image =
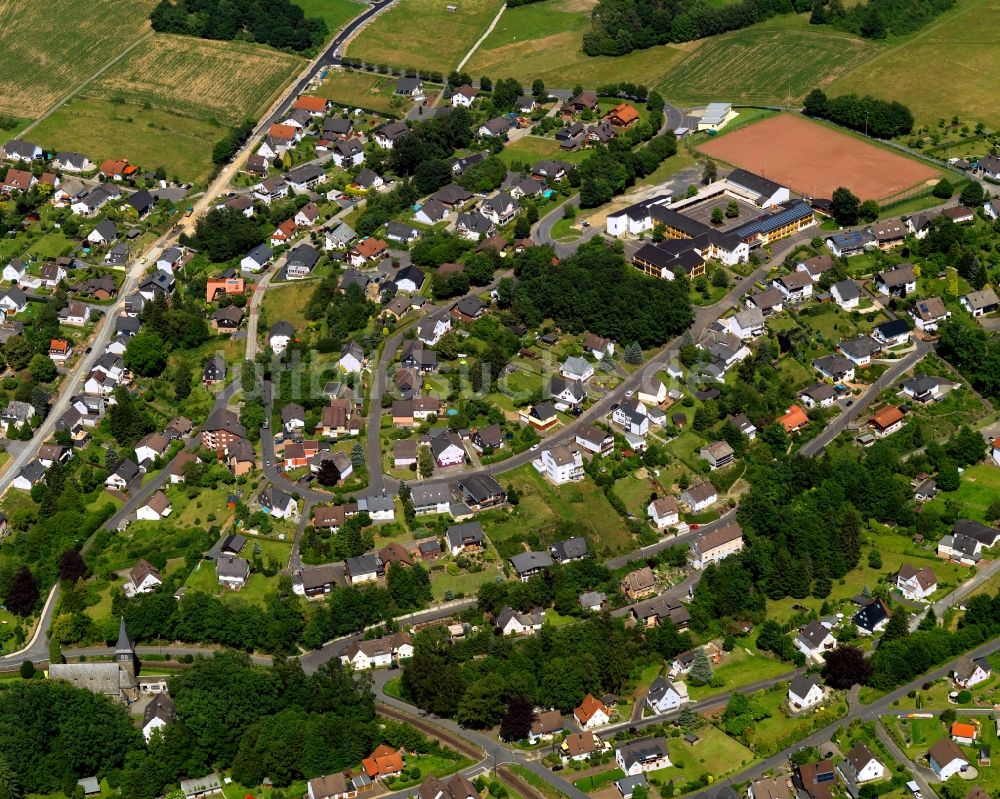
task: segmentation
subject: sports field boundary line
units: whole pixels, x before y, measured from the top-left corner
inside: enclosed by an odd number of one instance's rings
[[[91,75],[78,84],[68,93],[57,101],[39,117],[34,120],[18,134],[23,136],[32,130],[85,88],[138,47],[154,35],[154,31],[150,30]]]

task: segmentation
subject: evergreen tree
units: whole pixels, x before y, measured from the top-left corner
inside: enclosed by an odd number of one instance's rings
[[[626,363],[634,365],[642,364],[643,356],[641,346],[636,342],[634,341],[626,346],[623,357]]]
[[[360,441],[356,441],[353,446],[351,453],[351,462],[354,469],[358,469],[365,465],[365,454],[364,449]]]
[[[703,648],[699,647],[695,651],[692,662],[691,668],[688,674],[688,679],[691,684],[696,686],[707,685],[712,681],[713,673],[710,660]]]
[[[906,637],[909,632],[909,622],[907,610],[901,606],[897,606],[893,610],[882,637],[882,643],[887,643],[890,641]]]

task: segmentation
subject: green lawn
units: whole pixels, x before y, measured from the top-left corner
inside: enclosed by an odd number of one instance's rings
[[[581,482],[560,486],[553,486],[547,483],[529,464],[503,475],[503,484],[513,484],[520,495],[520,504],[509,511],[500,511],[481,516],[484,530],[494,543],[502,542],[518,534],[530,533],[538,536],[540,545],[545,546],[566,537],[583,534],[589,539],[591,550],[597,557],[606,557],[630,550],[634,544],[621,519],[608,502],[602,491],[588,478]]]
[[[454,12],[448,12],[446,4],[435,0],[400,0],[391,9],[381,14],[360,32],[348,47],[347,55],[365,61],[421,70],[435,70],[446,73],[455,68],[471,47],[484,32],[503,4],[497,0],[462,0]]]
[[[713,726],[702,723],[694,731],[700,740],[692,746],[680,738],[668,738],[670,757],[674,767],[651,773],[647,776],[651,779],[658,778],[664,782],[671,779],[683,790],[683,784],[697,780],[706,774],[711,776],[716,780],[723,778],[750,765],[756,758],[750,749]]]
[[[716,686],[694,686],[689,684],[689,694],[693,702],[716,694],[731,691],[764,679],[781,675],[791,671],[792,666],[774,658],[758,654],[748,639],[740,639],[736,648],[728,653],[724,653],[722,662],[713,668],[714,676],[723,684]]]
[[[388,780],[386,784],[392,791],[401,790],[418,784],[429,776],[442,777],[448,775],[472,765],[472,761],[466,757],[447,758],[437,754],[413,754],[407,756],[405,760],[405,768],[418,768],[422,776],[418,779],[402,779],[396,778]]]
[[[301,7],[306,17],[322,17],[326,22],[331,34],[341,29],[345,23],[360,13],[366,7],[362,4],[353,0],[295,0],[295,4]]]
[[[943,505],[945,501],[959,503],[962,508],[962,515],[982,522],[992,522],[996,520],[986,518],[986,511],[1000,496],[1000,471],[993,464],[982,464],[969,467],[962,473],[958,491],[936,497],[933,503]]]
[[[450,575],[444,570],[431,572],[431,585],[433,597],[437,601],[444,601],[446,592],[450,590],[456,597],[461,594],[467,596],[474,595],[483,584],[494,580],[498,577],[502,577],[502,573],[497,567],[491,567],[477,573],[472,573],[464,571],[457,575]]]
[[[407,107],[407,101],[399,98],[393,103],[393,93],[396,79],[389,76],[339,70],[331,70],[327,77],[313,93],[331,100],[337,104],[353,108],[358,107],[385,114],[403,114]]]
[[[589,775],[573,782],[574,787],[587,793],[593,793],[613,783],[617,780],[625,776],[623,771],[618,767],[609,771]]]
[[[770,713],[770,717],[757,723],[751,738],[752,750],[763,756],[767,756],[779,750],[790,746],[810,733],[816,725],[830,722],[847,714],[847,703],[838,697],[834,702],[824,704],[821,709],[801,717],[791,717],[787,715],[784,706],[787,700],[787,690],[778,689],[757,696],[765,709]]]
[[[168,175],[190,180],[205,179],[211,170],[211,152],[215,142],[225,134],[225,127],[218,123],[170,112],[124,104],[115,104],[107,100],[79,97],[66,103],[33,130],[31,135],[51,149],[69,149],[85,153],[93,161],[97,162],[110,157],[127,158],[130,162],[149,167],[163,166]]]
[[[995,74],[1000,65],[1000,49],[991,37],[969,37],[969,29],[992,30],[1000,23],[1000,6],[987,0],[959,0],[953,9],[941,15],[931,24],[912,36],[886,40],[878,57],[829,85],[825,90],[837,94],[852,92],[882,96],[890,86],[892,97],[904,103],[911,109],[918,124],[936,125],[938,119],[958,115],[963,122],[981,120],[994,127],[1000,123],[1000,106],[997,101],[994,82],[980,79],[983,74]],[[942,53],[947,53],[947,78],[942,77]]]
[[[946,732],[944,725],[936,718],[926,719],[893,718],[887,720],[888,725],[895,728],[897,741],[906,754],[911,759],[925,753],[929,747],[945,736]]]
[[[500,154],[500,158],[507,164],[516,162],[533,164],[539,160],[548,159],[557,159],[577,164],[589,155],[588,150],[580,149],[573,151],[566,151],[561,148],[558,141],[553,138],[533,135],[529,134],[506,145]]]
[[[700,473],[705,463],[699,456],[700,449],[706,444],[705,439],[698,434],[689,429],[682,433],[666,446],[667,450],[674,455],[695,473]],[[694,409],[689,410],[681,409],[691,419],[694,414]]]
[[[663,46],[636,51],[620,57],[588,57],[582,53],[582,36],[590,27],[589,13],[596,0],[552,0],[543,4],[526,5],[506,10],[495,28],[474,55],[467,66],[472,75],[490,74],[493,78],[512,76],[529,85],[536,78],[542,79],[549,88],[570,89],[577,83],[593,88],[604,83],[639,80],[654,87],[685,54],[681,47]]]
[[[296,330],[302,330],[307,326],[306,307],[316,288],[315,282],[301,282],[284,285],[273,285],[265,292],[261,309],[271,324],[281,320],[290,322]]]
[[[650,495],[655,492],[662,496],[663,490],[659,490],[646,479],[640,479],[633,474],[616,481],[614,488],[615,492],[622,500],[628,509],[640,519],[646,518]]]

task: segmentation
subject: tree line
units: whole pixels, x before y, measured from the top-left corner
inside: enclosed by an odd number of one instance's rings
[[[869,0],[846,7],[841,0],[813,0],[810,24],[827,24],[861,37],[875,40],[884,39],[889,35],[900,36],[915,32],[955,5],[955,0]]]
[[[591,14],[592,30],[583,35],[583,52],[590,56],[619,56],[636,50],[669,43],[688,41],[744,28],[779,14],[809,11],[812,0],[744,0],[730,5],[716,6],[702,0],[693,3],[682,0],[600,0]]]
[[[847,128],[881,139],[889,139],[908,134],[912,131],[914,120],[912,113],[906,106],[896,101],[886,101],[866,95],[862,97],[852,94],[829,98],[822,89],[815,89],[805,98],[803,110],[807,115],[828,120]]]
[[[657,136],[652,126],[642,120],[624,133],[617,136],[605,147],[596,148],[570,175],[571,184],[580,185],[580,207],[591,208],[602,205],[634,184],[635,180],[651,174],[665,160],[677,153],[677,142],[673,131],[667,131]],[[635,147],[643,141],[649,142],[642,147]]]
[[[304,52],[312,51],[324,44],[329,33],[325,20],[319,17],[306,18],[302,8],[289,0],[161,0],[151,13],[150,20],[154,31],[227,41],[236,39],[266,44],[276,48]]]

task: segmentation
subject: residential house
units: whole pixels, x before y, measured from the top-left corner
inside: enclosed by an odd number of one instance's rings
[[[477,521],[473,521],[450,526],[447,531],[446,537],[451,554],[455,556],[467,551],[478,551],[484,549],[485,539],[481,524]]]
[[[226,364],[224,359],[219,356],[215,356],[206,360],[203,366],[202,379],[203,384],[208,387],[224,382],[226,377]]]
[[[927,600],[937,589],[937,581],[933,570],[929,567],[925,566],[918,569],[910,564],[904,563],[900,567],[896,575],[895,585],[906,599],[913,600]]]
[[[503,449],[505,444],[503,429],[498,425],[495,424],[482,427],[478,429],[471,435],[470,440],[475,450],[480,454],[487,452],[492,453]]]
[[[874,327],[871,334],[875,340],[886,347],[898,346],[907,343],[910,337],[910,329],[908,324],[905,319],[897,318],[880,324]]]
[[[651,685],[646,695],[646,706],[653,714],[664,714],[678,709],[681,705],[689,700],[687,687],[683,682],[673,683],[661,676],[658,676]]]
[[[230,334],[236,332],[239,328],[242,322],[244,314],[243,310],[237,306],[227,306],[218,309],[213,312],[211,316],[211,326],[217,333],[226,334]]]
[[[790,434],[799,431],[808,424],[810,420],[804,410],[799,405],[792,405],[786,412],[776,420],[784,428],[786,433]]]
[[[269,344],[272,350],[275,354],[279,354],[285,350],[294,337],[294,329],[289,322],[282,320],[271,326],[269,333]]]
[[[688,506],[692,512],[698,513],[714,505],[718,500],[717,491],[711,483],[707,482],[697,483],[682,491],[680,498],[681,502]]]
[[[356,239],[357,234],[350,226],[342,221],[336,228],[325,232],[325,238],[324,249],[328,251],[336,249],[345,249]]]
[[[288,280],[302,279],[311,274],[320,258],[320,254],[312,245],[303,243],[291,250],[288,254],[286,261],[286,276]]]
[[[830,799],[833,787],[836,783],[836,773],[831,760],[825,759],[819,761],[795,765],[799,781],[805,794],[811,799]]]
[[[557,542],[550,546],[549,550],[552,557],[558,563],[563,564],[584,559],[589,554],[587,540],[582,535]]]
[[[868,230],[860,229],[841,232],[827,238],[825,244],[836,257],[849,257],[857,255],[876,246],[875,238]]]
[[[394,121],[386,124],[377,129],[374,133],[373,138],[376,144],[383,149],[393,149],[395,143],[409,133],[409,128],[404,122]]]
[[[847,754],[844,765],[857,785],[883,779],[887,776],[887,769],[875,756],[865,743],[857,742]]]
[[[385,180],[378,174],[372,170],[367,168],[363,168],[357,172],[350,186],[356,190],[369,191],[376,191],[381,189],[385,184]]]
[[[531,635],[541,630],[545,611],[539,608],[529,613],[520,613],[515,611],[507,605],[496,615],[495,626],[503,636],[510,636]]]
[[[469,509],[476,511],[504,504],[507,500],[507,495],[505,491],[496,479],[489,475],[478,475],[474,474],[460,478],[457,485],[463,502]]]
[[[121,491],[125,491],[130,483],[141,473],[139,467],[135,462],[130,459],[126,459],[121,462],[113,473],[106,478],[105,485],[109,488]]]
[[[926,333],[935,333],[940,323],[952,316],[939,296],[925,299],[919,299],[910,311],[910,315],[914,318],[917,328]]]
[[[812,296],[813,280],[808,273],[796,271],[776,278],[772,282],[772,286],[780,291],[787,302],[799,302]]]
[[[882,250],[889,250],[903,243],[908,231],[904,222],[894,219],[880,221],[873,224],[870,231],[875,240],[876,246]]]
[[[337,166],[343,169],[347,169],[362,164],[365,159],[365,153],[363,144],[359,139],[353,138],[340,140],[335,143],[332,149],[332,159]]]
[[[973,659],[963,656],[956,661],[952,671],[952,677],[956,686],[962,689],[969,689],[989,679],[992,673],[991,666],[987,658],[981,657]]]
[[[592,453],[602,455],[602,456],[611,454],[614,450],[614,438],[612,434],[592,425],[588,425],[578,429],[576,434],[575,441],[576,444]]]
[[[869,421],[869,425],[877,438],[884,438],[898,431],[903,427],[905,420],[904,415],[900,408],[894,405],[887,405],[872,415]]]
[[[650,502],[647,507],[647,514],[652,524],[659,530],[664,530],[677,525],[679,522],[679,506],[677,500],[671,496],[656,498]]]
[[[57,364],[66,362],[73,355],[73,349],[71,343],[64,339],[51,339],[48,354],[50,359]]]
[[[416,99],[423,97],[424,93],[423,84],[421,78],[411,77],[400,77],[397,81],[394,92],[397,95],[410,97]]]
[[[917,279],[912,264],[903,264],[892,269],[877,273],[874,280],[874,285],[879,293],[888,296],[905,297],[912,293],[916,290]]]
[[[611,719],[611,712],[605,704],[588,693],[580,704],[574,711],[574,717],[581,730],[590,730],[608,724]]]
[[[700,458],[708,463],[711,470],[723,468],[731,464],[735,457],[734,449],[725,441],[714,441],[701,448],[699,455]]]
[[[551,710],[538,713],[532,722],[528,737],[529,743],[533,745],[545,740],[552,740],[555,735],[562,732],[567,727],[559,710]]]
[[[602,750],[603,744],[590,730],[568,735],[560,745],[559,752],[564,765],[570,762],[582,762]]]
[[[620,746],[615,753],[615,759],[618,766],[627,776],[634,776],[639,774],[663,769],[672,766],[666,739],[662,738],[636,741]]]
[[[93,165],[85,155],[73,152],[64,151],[62,152],[57,152],[52,161],[53,166],[63,171],[76,172],[81,172],[89,170]]]
[[[166,494],[162,491],[156,491],[136,512],[136,518],[139,520],[158,521],[168,516],[173,508]]]
[[[830,288],[831,297],[838,306],[845,310],[852,310],[858,307],[860,300],[860,291],[855,281],[851,279],[846,279],[833,284]]]
[[[985,287],[983,290],[975,291],[966,294],[959,298],[961,304],[973,317],[977,317],[996,312],[1000,306],[1000,299],[992,287]]]
[[[145,560],[139,560],[135,566],[128,572],[128,578],[123,587],[126,596],[130,597],[140,594],[150,593],[163,584],[163,580],[158,570]]]
[[[580,450],[568,445],[563,445],[551,448],[544,449],[536,462],[535,468],[553,483],[557,485],[584,480],[583,461]]]
[[[889,611],[883,600],[879,599],[864,606],[855,613],[852,619],[860,635],[873,635],[885,628],[889,620]]]
[[[511,121],[505,117],[496,117],[482,124],[478,129],[476,135],[481,138],[506,137],[513,125]]]
[[[841,355],[835,354],[821,357],[813,361],[812,366],[819,372],[821,376],[830,380],[852,382],[855,377],[855,364],[851,361]]]
[[[537,552],[531,551],[516,554],[509,559],[511,565],[521,582],[528,582],[531,577],[544,572],[553,565],[552,558],[545,552]]]
[[[823,654],[836,648],[837,642],[830,631],[830,628],[818,621],[813,621],[800,628],[799,632],[793,640],[793,644],[809,659],[817,660],[822,658]]]
[[[355,244],[348,254],[348,258],[352,266],[357,268],[361,268],[369,262],[378,260],[386,254],[388,250],[387,242],[374,238],[367,238]]]
[[[257,501],[261,510],[275,518],[298,518],[298,509],[296,501],[293,497],[269,484],[259,493]]]
[[[607,600],[606,594],[602,592],[596,592],[593,591],[581,593],[578,599],[580,605],[584,610],[588,610],[594,612],[599,612],[606,608]]]
[[[973,745],[978,735],[978,731],[975,723],[955,721],[951,723],[950,732],[951,739],[957,744],[969,746]]]
[[[460,438],[450,430],[446,430],[439,433],[431,438],[430,445],[436,465],[441,468],[445,468],[462,464],[467,456]]]
[[[784,304],[784,294],[776,288],[772,288],[749,295],[745,299],[745,303],[748,308],[757,308],[766,317],[782,312]]]
[[[833,405],[836,400],[837,396],[836,392],[833,387],[825,383],[818,383],[798,393],[799,398],[807,408],[824,408]]]
[[[404,768],[404,758],[401,752],[385,744],[380,744],[370,755],[362,760],[362,766],[369,778],[373,780],[380,779],[384,780],[400,775]],[[400,633],[402,637],[406,633]]]
[[[8,141],[4,144],[1,156],[6,160],[18,162],[28,162],[41,159],[43,155],[42,149],[39,145],[16,138]]]
[[[154,732],[170,723],[176,716],[176,711],[173,701],[166,692],[158,692],[146,706],[141,727],[145,740],[149,742]],[[99,785],[97,793],[101,792]]]
[[[247,560],[239,557],[226,556],[217,559],[216,564],[217,580],[221,586],[233,590],[240,590],[248,580],[250,568]]]
[[[791,681],[788,691],[788,703],[793,713],[811,708],[819,704],[824,699],[824,691],[818,680],[813,676],[799,674]]]
[[[625,575],[621,583],[623,592],[632,602],[656,592],[657,585],[655,575],[650,567],[644,566]]]
[[[439,315],[421,320],[417,327],[417,339],[429,347],[437,344],[445,334],[451,330],[451,318],[446,314],[439,314]]]
[[[955,775],[966,771],[970,764],[966,756],[954,741],[949,738],[941,738],[930,747],[927,754],[928,763],[935,774],[942,782]]]
[[[711,564],[716,563],[731,555],[739,552],[743,549],[744,543],[740,526],[736,523],[730,523],[712,531],[700,534],[692,543],[691,548],[693,565],[694,569],[701,569]]]
[[[477,90],[470,85],[466,84],[455,90],[451,97],[451,106],[454,107],[470,108],[478,95]]]
[[[384,565],[377,554],[365,554],[346,559],[346,569],[349,580],[352,585],[367,582],[377,581],[385,572]]]
[[[882,349],[882,345],[870,336],[863,335],[842,341],[838,345],[838,351],[856,366],[866,366],[870,364],[873,356]]]

